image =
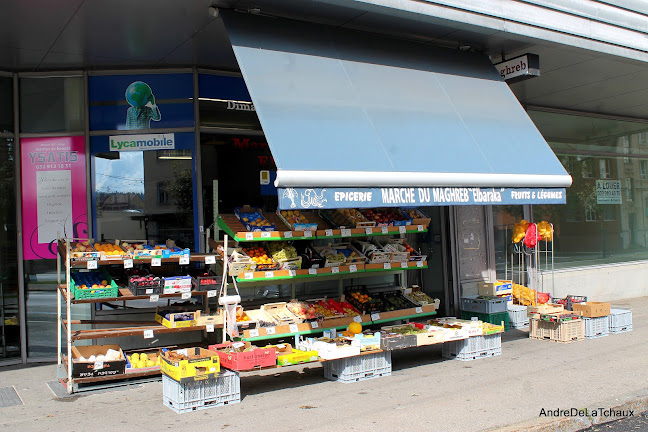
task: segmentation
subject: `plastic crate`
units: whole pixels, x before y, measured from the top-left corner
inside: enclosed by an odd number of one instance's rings
[[[378,353],[349,357],[331,361],[328,361],[323,364],[324,368],[324,377],[328,379],[346,383],[350,383],[379,377],[391,375],[392,367],[391,351],[387,351]]]
[[[585,331],[584,322],[582,319],[560,322],[551,322],[532,318],[530,321],[530,328],[529,337],[533,339],[548,340],[560,343],[569,343],[577,341],[581,341],[585,339]]]
[[[163,403],[177,413],[182,413],[231,404],[239,403],[241,399],[240,384],[240,378],[237,373],[230,371],[224,371],[216,378],[212,378],[204,380],[189,382],[181,384],[164,374],[162,375],[163,383]]]
[[[501,312],[507,312],[508,300],[503,298],[482,296],[471,296],[467,297],[462,297],[461,302],[461,311],[476,312],[486,314],[491,314]]]
[[[608,336],[609,332],[609,319],[608,315],[603,317],[594,317],[596,318],[583,317],[585,325],[585,338],[590,339]]]
[[[582,296],[568,295],[564,298],[552,298],[551,303],[563,305],[566,310],[572,311],[572,305],[575,303],[587,302],[587,296]]]
[[[161,294],[163,290],[164,282],[163,278],[152,275],[148,275],[144,276],[140,275],[134,275],[128,278],[128,286],[130,290],[133,295],[141,296],[142,295]],[[145,278],[146,280],[138,281],[138,278]]]
[[[99,269],[91,272],[75,272],[70,274],[70,290],[76,300],[94,298],[110,298],[117,297],[119,288],[115,282],[104,269]],[[90,288],[84,289],[79,288],[78,286],[81,282],[81,277],[89,277],[98,282],[99,284],[102,280],[106,280],[109,284],[109,287],[94,289]]]
[[[499,325],[504,322],[505,331],[508,331],[510,327],[509,317],[508,312],[501,312],[490,314],[479,313],[477,312],[461,311],[461,319],[469,320],[474,317],[477,317],[480,321],[489,323]]]
[[[514,329],[525,328],[529,326],[529,318],[527,312],[527,307],[522,305],[508,305],[508,312],[509,322],[510,328]]]
[[[611,309],[609,317],[609,333],[616,333],[627,332],[632,331],[632,313],[630,310],[618,309]]]
[[[442,347],[442,356],[448,358],[452,358],[463,361],[469,361],[499,355],[501,354],[501,333],[496,334],[471,337],[467,339],[445,343]]]

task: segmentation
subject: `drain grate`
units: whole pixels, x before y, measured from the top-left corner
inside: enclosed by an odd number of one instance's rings
[[[23,403],[21,399],[13,386],[9,387],[0,387],[0,409],[5,407],[23,405]]]

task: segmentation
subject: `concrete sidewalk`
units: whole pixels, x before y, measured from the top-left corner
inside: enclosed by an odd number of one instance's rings
[[[504,428],[508,431],[568,431],[591,426],[591,418],[540,417],[541,410],[624,407],[638,413],[648,409],[648,327],[644,323],[648,315],[648,296],[636,299],[613,302],[614,306],[632,309],[634,331],[566,345],[528,339],[528,332],[515,330],[505,333],[503,340],[502,355],[470,362],[442,359],[440,346],[423,347],[393,352],[393,371],[391,376],[349,384],[327,381],[320,367],[305,367],[279,374],[269,371],[257,376],[241,377],[242,400],[240,404],[213,408],[186,414],[177,414],[162,405],[162,384],[157,382],[58,399],[45,383],[56,378],[56,365],[15,368],[0,368],[0,387],[15,386],[25,405],[0,408],[0,431],[51,431],[126,430],[133,431],[178,429],[196,431],[206,430],[251,431],[373,430],[478,431]]]

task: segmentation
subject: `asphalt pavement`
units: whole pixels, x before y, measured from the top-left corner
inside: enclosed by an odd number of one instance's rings
[[[648,409],[648,371],[646,367],[648,327],[644,323],[648,315],[648,297],[613,302],[614,306],[632,309],[634,331],[570,344],[559,344],[529,339],[526,331],[514,330],[504,334],[501,355],[468,362],[442,359],[440,345],[393,351],[393,371],[389,376],[348,384],[325,380],[321,364],[306,365],[281,372],[274,370],[241,376],[241,403],[178,415],[162,404],[162,383],[154,382],[59,398],[46,383],[56,380],[56,364],[0,368],[0,387],[15,387],[23,405],[0,408],[0,430],[19,431],[156,430],[163,429],[247,431],[340,431],[396,431],[407,430],[442,431],[575,431],[594,426],[593,430],[610,430],[602,423],[617,420],[616,414],[632,409],[635,416]],[[590,417],[577,414],[587,408]],[[600,408],[606,408],[595,416],[590,413]]]

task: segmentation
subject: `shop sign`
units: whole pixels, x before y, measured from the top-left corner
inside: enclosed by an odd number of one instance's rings
[[[475,205],[511,205],[534,204],[564,204],[566,200],[566,192],[564,188],[465,188],[457,187],[435,188],[278,188],[279,209],[340,208],[399,207],[418,206]]]
[[[523,55],[494,65],[497,69],[503,79],[508,82],[517,82],[540,75],[539,62],[539,56],[535,54],[527,54],[529,53]]]
[[[22,194],[22,214],[24,259],[28,260],[56,258],[56,243],[57,237],[79,238],[88,237],[87,228],[86,172],[85,159],[85,139],[82,135],[72,137],[38,138],[21,138]]]
[[[621,185],[621,180],[596,180],[596,190],[597,204],[622,204]]]
[[[126,151],[166,150],[175,149],[175,133],[168,133],[166,134],[125,135],[109,136],[109,150],[121,152]]]

